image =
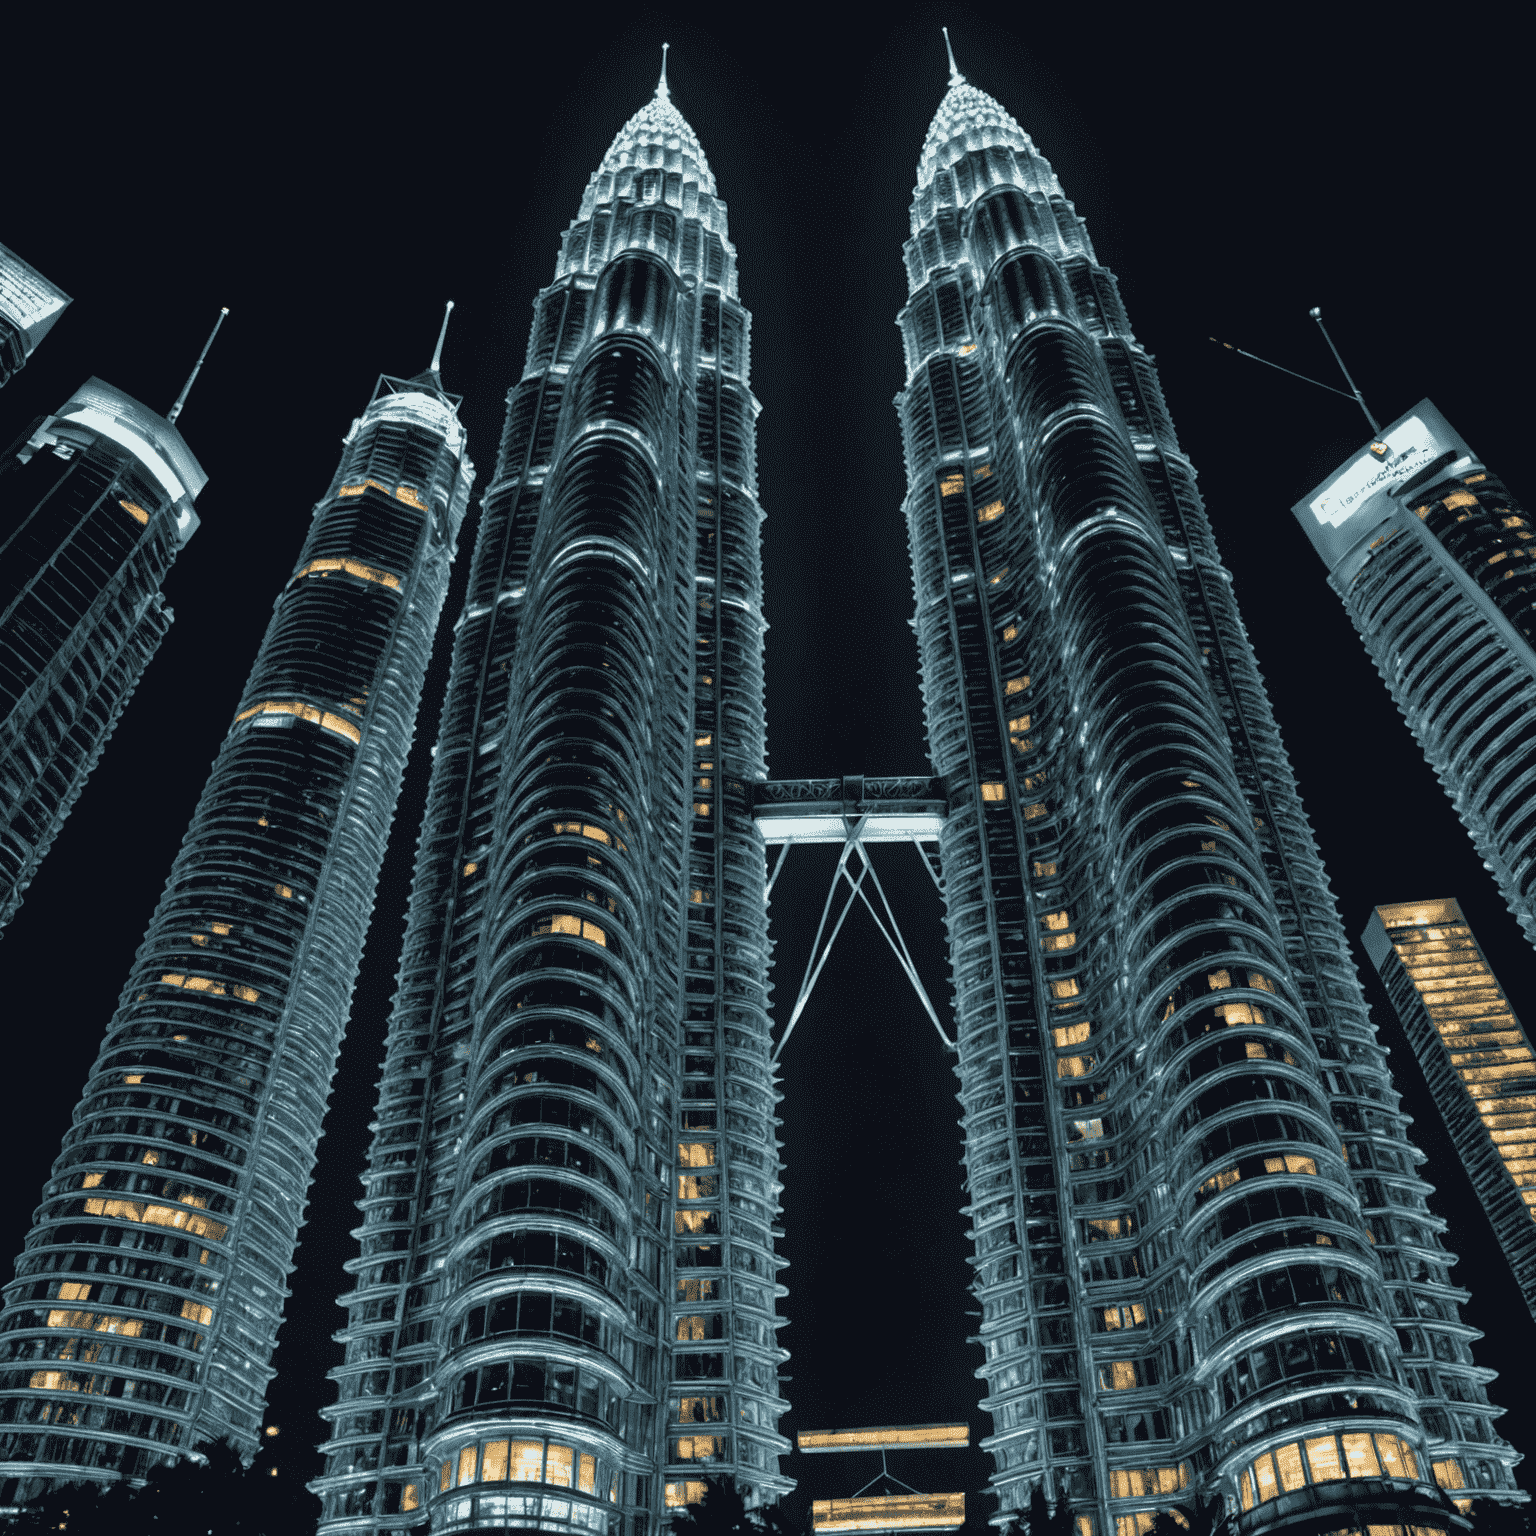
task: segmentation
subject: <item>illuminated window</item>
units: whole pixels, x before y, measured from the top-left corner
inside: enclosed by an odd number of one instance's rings
[[[1462,507],[1475,506],[1479,505],[1478,499],[1473,493],[1465,491],[1455,491],[1445,497],[1442,504],[1448,510],[1454,510]]]
[[[232,930],[232,925],[227,922],[216,922],[211,923],[212,931],[217,935],[226,936],[230,934]]]
[[[207,1326],[212,1320],[212,1311],[211,1307],[189,1299],[182,1302],[181,1311],[181,1316],[186,1319]]]
[[[547,918],[535,920],[532,931],[536,935],[551,933],[581,937],[606,948],[606,932],[601,927],[574,914],[555,914]]]
[[[1011,642],[1017,638],[1017,626],[1013,624],[1009,624],[1002,630],[1002,637],[1005,642]]]
[[[386,495],[391,495],[390,488],[371,478],[367,478],[363,483],[342,486],[338,490],[337,495],[345,497],[357,496],[362,494],[371,487]]]
[[[595,1457],[587,1453],[581,1453],[579,1457],[578,1474],[578,1489],[589,1494],[595,1492],[596,1468],[596,1462]]]
[[[510,1442],[509,1477],[512,1481],[529,1482],[538,1482],[542,1480],[543,1470],[543,1442],[539,1440],[515,1440]]]
[[[1230,1187],[1240,1180],[1240,1172],[1236,1167],[1216,1174],[1206,1179],[1199,1187],[1198,1193],[1205,1194],[1217,1193]]]
[[[1092,1028],[1092,1021],[1085,1020],[1078,1023],[1053,1029],[1052,1031],[1053,1041],[1057,1049],[1080,1044],[1089,1038]]]
[[[1446,1490],[1459,1490],[1466,1486],[1464,1475],[1459,1462],[1455,1457],[1432,1462],[1433,1475],[1437,1485]]]
[[[1053,997],[1060,998],[1069,998],[1078,996],[1080,991],[1079,984],[1075,978],[1069,978],[1062,980],[1052,980],[1051,989]]]
[[[710,1396],[708,1397],[685,1397],[681,1399],[678,1418],[679,1423],[695,1423],[718,1422],[723,1419],[723,1398]]]
[[[1042,818],[1047,814],[1047,807],[1042,803],[1037,803],[1024,807],[1023,816],[1026,821]]]
[[[1301,1459],[1301,1450],[1298,1444],[1293,1443],[1276,1449],[1274,1456],[1282,1489],[1289,1492],[1304,1487],[1305,1481]],[[1335,1467],[1337,1463],[1336,1446],[1331,1436],[1325,1439],[1307,1443],[1326,1447],[1333,1453]]]
[[[550,1484],[567,1488],[573,1486],[574,1453],[572,1448],[551,1443],[548,1447],[545,1481]]]
[[[1011,696],[1021,692],[1030,686],[1031,678],[1026,675],[1007,680],[1005,684],[1005,695]]]
[[[1107,1390],[1127,1390],[1136,1388],[1139,1384],[1136,1362],[1127,1360],[1121,1361],[1107,1362],[1100,1367],[1100,1385]]]
[[[952,472],[940,477],[939,486],[941,495],[946,497],[959,494],[964,490],[964,474],[957,472]]]
[[[1034,873],[1036,878],[1047,878],[1054,877],[1057,873],[1057,861],[1042,861],[1036,860],[1034,864]]]
[[[978,523],[988,523],[1001,517],[1005,510],[1003,500],[997,499],[980,508],[977,515]]]
[[[429,510],[426,503],[422,500],[418,491],[411,486],[402,484],[398,486],[394,494],[397,499],[408,504],[421,511]]]
[[[296,572],[292,580],[297,581],[310,575],[325,576],[338,571],[396,590],[401,586],[400,576],[349,558],[319,558],[311,561]]]
[[[994,586],[1000,584],[1002,580],[1010,574],[1010,568],[1005,567],[989,578],[989,584]]]
[[[478,861],[471,861],[464,864],[462,873],[465,878],[472,875],[478,870]]]
[[[119,505],[125,510],[142,526],[147,524],[150,514],[140,506],[133,502],[124,499],[119,501]]]
[[[1376,1477],[1381,1476],[1381,1467],[1369,1434],[1343,1434],[1342,1440],[1349,1476],[1353,1478]],[[1314,1477],[1318,1476],[1314,1469]]]
[[[284,899],[291,900],[294,894],[292,888],[285,884],[279,883],[274,886],[274,893]]]
[[[1006,799],[1006,787],[1002,782],[994,781],[986,781],[981,784],[981,796],[984,802],[1000,802]]]
[[[669,1508],[681,1508],[691,1504],[701,1504],[704,1498],[706,1485],[703,1480],[690,1480],[685,1482],[669,1482],[665,1484],[665,1505]]]
[[[509,1441],[501,1440],[485,1444],[482,1462],[481,1480],[487,1482],[508,1480]]]
[[[697,735],[694,739],[694,743],[695,747],[706,747],[712,745],[712,734],[706,734],[702,735]]]
[[[1264,1158],[1265,1171],[1271,1173],[1303,1173],[1315,1176],[1319,1173],[1316,1162],[1311,1156],[1296,1154],[1287,1154],[1282,1156]]]
[[[1103,1309],[1103,1317],[1105,1328],[1111,1330],[1127,1329],[1144,1326],[1147,1321],[1147,1313],[1144,1303],[1136,1302],[1125,1306],[1113,1306]]]
[[[693,1436],[680,1438],[677,1443],[677,1460],[709,1459],[721,1454],[723,1449],[723,1437],[713,1436]]]

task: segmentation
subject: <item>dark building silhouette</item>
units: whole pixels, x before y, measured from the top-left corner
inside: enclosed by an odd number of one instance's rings
[[[1001,1519],[1026,1507],[1033,1487],[1067,1495],[1084,1536],[1130,1536],[1199,1492],[1222,1499],[1236,1531],[1445,1528],[1457,1520],[1436,1486],[1514,1498],[1513,1452],[1493,1431],[1484,1370],[1473,1365],[1440,1233],[1331,896],[1188,460],[1179,449],[1153,367],[1053,170],[1001,105],[955,74],[922,148],[906,252],[911,296],[900,317],[909,377],[898,399],[910,485],[907,509],[930,749],[949,802],[941,845],[952,962],[980,1336]]]
[[[69,297],[8,248],[0,244],[0,386],[4,385],[25,363],[71,301]]]
[[[1526,725],[1536,708],[1536,583],[1532,520],[1429,401],[1425,399],[1356,454],[1293,508],[1394,699],[1528,938],[1536,943],[1536,741]]]
[[[1526,1301],[1536,1316],[1536,1055],[1456,901],[1443,899],[1377,906],[1361,939],[1383,982],[1443,1118]]]
[[[199,525],[193,504],[208,478],[171,422],[94,377],[53,415],[36,420],[0,461],[0,836],[0,927],[7,923],[94,767],[124,707],[173,620],[159,590],[171,564]]]
[[[349,435],[335,479],[320,502],[80,1100],[0,1312],[0,1502],[13,1505],[64,1481],[142,1476],[153,1465],[223,1436],[253,1452],[321,1125],[471,475],[453,397],[444,394],[434,369],[410,381],[385,378]],[[132,529],[169,522],[169,504],[145,503],[147,525],[123,512]],[[106,510],[148,492],[120,478]],[[48,429],[64,439],[68,415]]]
[[[777,1153],[765,988],[764,846],[751,817],[750,785],[764,776],[761,589],[748,336],[722,204],[695,134],[670,102],[664,78],[654,98],[619,131],[564,238],[554,282],[538,296],[523,377],[512,389],[495,475],[487,491],[431,782],[359,1228],[325,1476],[323,1531],[396,1531],[423,1520],[457,1530],[533,1526],[641,1536],[715,1474],[735,1477],[754,1499],[783,1490],[775,1334]]]

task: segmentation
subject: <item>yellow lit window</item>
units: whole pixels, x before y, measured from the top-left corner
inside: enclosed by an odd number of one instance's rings
[[[232,930],[232,925],[227,922],[216,922],[211,924],[212,930],[216,935],[225,936],[229,935]]]
[[[1057,998],[1069,998],[1078,996],[1080,991],[1079,985],[1075,977],[1059,980],[1052,980],[1051,985],[1052,995]]]
[[[978,509],[978,523],[988,523],[1001,517],[1005,510],[1003,501],[999,498]]]
[[[1251,1476],[1249,1470],[1244,1470],[1240,1477],[1240,1496],[1242,1509],[1246,1511],[1253,1507],[1253,1496]]]
[[[1306,1485],[1302,1464],[1300,1444],[1293,1443],[1276,1449],[1274,1455],[1281,1487],[1285,1491],[1293,1491]],[[1333,1442],[1330,1436],[1325,1443],[1332,1448]]]
[[[976,343],[968,343],[962,345],[957,348],[957,355],[968,355],[976,350]]]
[[[141,526],[146,525],[149,519],[149,513],[136,503],[124,499],[119,502],[120,506],[130,514]]]
[[[440,1491],[446,1491],[451,1485],[453,1463],[449,1461],[443,1461],[441,1468],[439,1487]]]
[[[1377,1477],[1381,1475],[1381,1468],[1369,1434],[1343,1434],[1342,1440],[1349,1477],[1354,1478]]]
[[[124,1076],[124,1083],[128,1085],[137,1085],[143,1082],[143,1074],[128,1074]]]
[[[989,578],[989,585],[997,585],[1011,573],[1009,567],[1004,568]]]
[[[292,888],[286,884],[278,883],[274,885],[274,893],[286,900],[291,900],[294,894]]]
[[[1257,1459],[1253,1468],[1259,1502],[1264,1502],[1277,1496],[1279,1489],[1272,1456],[1266,1454]]]
[[[1284,1156],[1268,1157],[1264,1160],[1266,1172],[1273,1173],[1287,1172],[1292,1173],[1303,1173],[1316,1176],[1318,1172],[1316,1161],[1310,1156],[1295,1154],[1285,1154]]]
[[[550,918],[535,920],[533,931],[536,935],[550,933],[579,936],[606,948],[606,934],[604,929],[573,914],[554,914]]]
[[[991,464],[984,464],[974,468],[972,476],[976,479],[991,478],[993,471]]]
[[[708,734],[698,735],[694,738],[694,743],[695,747],[707,747],[712,745],[712,733]]]
[[[1030,731],[1032,719],[1031,715],[1027,714],[1012,718],[1008,722],[1008,730],[1010,735],[1021,735]]]
[[[710,1229],[715,1213],[707,1210],[683,1209],[674,1212],[674,1231],[678,1234],[705,1232]],[[698,1185],[703,1181],[699,1179],[680,1176],[680,1185]],[[680,1198],[690,1197],[680,1193]]]
[[[84,1301],[90,1299],[91,1285],[87,1283],[73,1282],[62,1282],[59,1287],[58,1298],[62,1300]]]
[[[402,1494],[401,1508],[403,1512],[413,1511],[419,1508],[420,1500],[420,1485],[413,1483],[405,1485]]]
[[[1240,1180],[1240,1171],[1236,1168],[1232,1168],[1216,1174],[1206,1179],[1200,1186],[1200,1193],[1216,1193],[1230,1187]]]
[[[706,1485],[703,1480],[690,1480],[683,1482],[666,1482],[665,1487],[665,1505],[669,1508],[682,1508],[688,1505],[703,1503]]]
[[[1122,1217],[1108,1217],[1104,1218],[1093,1218],[1086,1221],[1085,1225],[1103,1239],[1113,1239],[1128,1235],[1129,1228],[1126,1219]]]
[[[1453,510],[1463,507],[1479,505],[1478,499],[1473,493],[1465,491],[1455,491],[1443,499],[1443,506],[1448,510]]]
[[[677,1460],[708,1459],[721,1453],[722,1437],[712,1436],[690,1436],[681,1438],[677,1442],[678,1451]]]
[[[1339,1457],[1337,1442],[1332,1435],[1324,1437],[1310,1438],[1305,1441],[1307,1459],[1314,1482],[1344,1479],[1346,1474]],[[1284,1484],[1288,1490],[1294,1486],[1300,1486],[1300,1479],[1294,1484],[1286,1480]],[[1277,1461],[1283,1453],[1277,1451]],[[1288,1452],[1295,1447],[1287,1447]]]
[[[964,490],[964,474],[957,472],[944,475],[940,478],[939,485],[941,495],[946,497],[959,494]]]
[[[1126,1329],[1144,1326],[1147,1320],[1146,1308],[1140,1301],[1124,1306],[1111,1306],[1103,1310],[1103,1316],[1106,1329],[1111,1330]]]
[[[1041,802],[1024,807],[1023,816],[1026,821],[1038,819],[1046,815],[1046,806]]]
[[[1006,797],[1006,786],[1000,781],[988,781],[981,784],[981,794],[983,801],[992,802],[1002,802]]]
[[[509,1476],[511,1480],[523,1482],[539,1482],[542,1478],[543,1456],[543,1442],[538,1440],[515,1440],[510,1442]]]
[[[550,1484],[563,1487],[571,1487],[573,1483],[573,1469],[574,1453],[571,1447],[549,1444],[548,1451],[545,1479]]]
[[[1463,1471],[1456,1457],[1432,1462],[1432,1468],[1435,1481],[1441,1488],[1449,1490],[1459,1490],[1466,1486]]]
[[[462,871],[463,876],[466,877],[473,875],[478,869],[478,861],[470,861],[464,864]]]
[[[1043,919],[1044,926],[1051,930],[1063,930],[1069,927],[1069,917],[1065,909],[1057,912],[1046,915]]]
[[[232,994],[241,1000],[254,1003],[259,1000],[260,994],[258,990],[246,985],[236,984],[231,987]]]
[[[1209,990],[1217,990],[1230,988],[1232,984],[1230,973],[1226,968],[1223,968],[1208,974],[1207,978]]]
[[[292,580],[296,581],[309,576],[325,576],[338,571],[393,589],[398,589],[401,584],[399,576],[392,573],[349,558],[332,558],[314,559],[296,572]]]
[[[1079,1044],[1089,1039],[1093,1024],[1087,1020],[1070,1025],[1053,1029],[1052,1034],[1054,1043],[1057,1049]]]
[[[1002,637],[1005,642],[1011,642],[1017,638],[1017,626],[1013,624],[1009,624],[1002,630]]]
[[[416,488],[403,484],[397,487],[395,494],[396,499],[406,503],[421,511],[427,511],[428,508]]]
[[[679,1423],[695,1423],[718,1422],[722,1417],[721,1399],[717,1397],[683,1397],[680,1402]]]
[[[711,808],[709,802],[695,802],[693,808],[695,815],[701,817],[707,817],[710,813]]]
[[[210,1306],[189,1299],[183,1301],[180,1315],[186,1319],[205,1326],[211,1322],[212,1316],[212,1310]]]
[[[1037,878],[1047,878],[1054,877],[1058,871],[1056,861],[1038,861],[1034,862],[1034,873]]]
[[[481,1481],[506,1481],[508,1472],[509,1440],[500,1440],[487,1443],[484,1448],[481,1476]]]
[[[1005,684],[1005,694],[1011,696],[1021,692],[1030,686],[1031,678],[1026,675],[1007,680]]]
[[[1099,1118],[1085,1120],[1077,1120],[1070,1122],[1070,1129],[1069,1140],[1099,1139],[1104,1136],[1103,1120]]]
[[[678,1279],[676,1299],[680,1302],[696,1303],[718,1299],[718,1282],[710,1279]],[[715,1400],[698,1399],[699,1402]]]
[[[702,1315],[685,1315],[677,1317],[676,1326],[676,1339],[680,1341],[695,1342],[707,1339],[706,1318]]]
[[[596,1466],[595,1457],[587,1453],[581,1453],[579,1457],[578,1480],[578,1489],[590,1494],[595,1491]]]
[[[1081,1077],[1089,1074],[1097,1064],[1097,1058],[1092,1054],[1057,1058],[1057,1079]]]
[[[1207,815],[1205,819],[1208,823],[1217,827],[1221,830],[1230,832],[1231,828],[1228,824],[1219,818],[1213,816]]]
[[[259,817],[257,823],[260,826],[265,827],[269,825],[268,819],[264,816]]]
[[[163,973],[160,979],[162,984],[178,987],[183,987],[186,979],[184,974],[178,973]]]
[[[462,1448],[459,1454],[457,1474],[457,1485],[462,1486],[474,1482],[475,1478],[478,1447],[473,1444]]]
[[[1139,1385],[1135,1361],[1121,1361],[1107,1362],[1100,1367],[1101,1385],[1107,1390],[1126,1390],[1133,1389]]]

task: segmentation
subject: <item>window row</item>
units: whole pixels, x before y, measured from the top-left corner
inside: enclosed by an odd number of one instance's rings
[[[595,1497],[604,1496],[611,1502],[618,1502],[619,1471],[590,1453],[543,1439],[499,1439],[463,1446],[453,1458],[441,1462],[438,1485],[439,1492],[480,1482],[527,1482],[574,1489]]]

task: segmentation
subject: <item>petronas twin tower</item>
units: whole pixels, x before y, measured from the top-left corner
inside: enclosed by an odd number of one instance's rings
[[[1165,1509],[1212,1510],[1236,1533],[1465,1529],[1444,1493],[1514,1498],[1513,1451],[1498,1437],[1419,1168],[1234,600],[1151,365],[1052,170],[1004,108],[955,73],[922,148],[906,258],[905,500],[930,751],[947,806],[941,838],[985,1389],[1001,1522],[1043,1488],[1068,1500],[1083,1536],[1134,1536]],[[747,317],[713,175],[663,81],[593,174],[536,315],[483,509],[434,763],[367,1170],[322,1494],[324,1532],[549,1530],[647,1536],[715,1476],[766,1502],[786,1491],[776,1339],[778,1154],[766,980],[762,595]],[[126,1478],[221,1434],[252,1450],[330,1080],[471,467],[436,370],[383,384],[347,442],[98,1059],[0,1316],[0,1503],[79,1477]]]

